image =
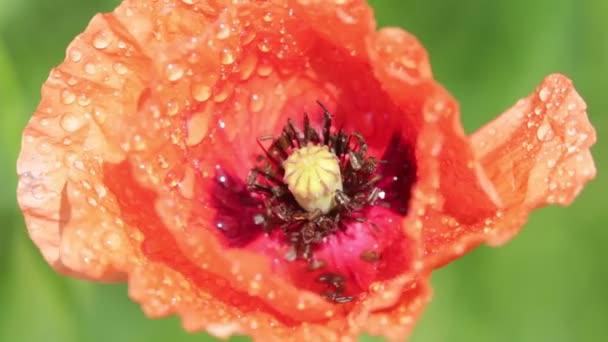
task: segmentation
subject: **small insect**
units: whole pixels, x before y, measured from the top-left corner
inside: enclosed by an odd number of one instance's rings
[[[374,251],[365,251],[360,254],[360,259],[367,262],[371,263],[375,263],[381,260],[381,255],[378,253]]]
[[[327,291],[322,294],[322,295],[325,299],[339,304],[342,304],[350,302],[354,300],[354,296],[344,296],[336,292]]]
[[[353,300],[355,298],[351,296],[346,296],[343,294],[344,290],[344,279],[342,276],[332,273],[324,273],[317,278],[318,281],[322,283],[327,284],[330,288],[323,292],[322,296],[328,300],[337,303],[347,303]]]
[[[341,276],[337,274],[333,273],[325,273],[321,275],[316,279],[320,282],[329,285],[333,287],[338,291],[343,291],[344,283],[344,278]]]

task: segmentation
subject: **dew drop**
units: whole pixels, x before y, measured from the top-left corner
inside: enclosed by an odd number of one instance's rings
[[[68,132],[73,132],[79,129],[84,124],[83,120],[80,116],[73,113],[65,113],[62,117],[60,123],[61,127]]]
[[[99,198],[102,198],[106,196],[107,192],[107,191],[104,185],[97,183],[94,185],[95,191],[96,191]]]
[[[537,131],[537,137],[539,141],[545,141],[543,142],[549,141],[554,138],[554,134],[553,130],[548,122],[543,122],[539,127]]]
[[[254,40],[256,36],[256,32],[253,30],[246,30],[241,33],[241,41],[243,46],[245,46],[249,44]]]
[[[178,103],[172,101],[172,102],[167,103],[166,107],[167,109],[167,114],[170,116],[176,115],[179,111],[179,104],[176,104]]]
[[[39,184],[36,185],[30,188],[31,195],[36,199],[38,200],[42,200],[46,198],[45,194],[46,194],[45,190],[43,186]]]
[[[128,72],[128,68],[122,63],[119,62],[115,63],[114,62],[113,69],[118,75],[123,75],[127,73]]]
[[[96,68],[95,64],[91,63],[87,63],[85,66],[85,72],[90,75],[94,75],[96,72]]]
[[[223,23],[221,23],[218,28],[218,31],[216,37],[221,40],[228,38],[230,35],[230,27],[227,25]]]
[[[113,36],[111,32],[107,31],[104,30],[96,34],[94,38],[93,39],[93,46],[98,49],[103,49],[107,48],[110,44],[112,40]]]
[[[182,67],[176,64],[168,64],[166,67],[166,71],[167,79],[172,82],[173,82],[177,81],[182,78],[183,74],[183,70]]]
[[[344,23],[350,25],[356,24],[357,20],[356,17],[355,17],[351,15],[347,12],[341,8],[340,8],[336,10],[336,16]]]
[[[67,89],[66,89],[62,91],[61,96],[61,102],[67,105],[71,104],[75,101],[76,97],[74,93]]]
[[[255,70],[257,63],[257,54],[253,53],[247,55],[246,56],[239,65],[240,78],[241,80],[245,80],[249,79],[252,74]]]
[[[202,113],[195,113],[188,122],[188,135],[186,139],[186,144],[189,146],[193,146],[201,142],[207,134],[208,130],[208,120],[206,116]]]
[[[114,232],[107,232],[104,237],[104,243],[107,248],[113,250],[117,250],[121,247],[122,243],[122,239],[120,235],[118,233]]]
[[[87,201],[91,206],[95,207],[97,206],[97,202],[94,198],[90,197],[89,197]]]
[[[222,89],[216,94],[215,94],[213,99],[216,103],[220,103],[225,101],[231,94],[233,89],[230,87],[227,86]]]
[[[83,94],[82,94],[78,96],[78,103],[79,105],[84,107],[88,106],[91,102],[90,98]]]
[[[268,38],[263,38],[257,45],[258,49],[262,52],[268,52],[271,50],[271,46],[270,42]]]
[[[192,95],[195,100],[201,102],[203,102],[209,99],[211,95],[212,91],[211,87],[208,85],[200,83],[196,83],[198,84],[193,84],[191,88]]]
[[[234,63],[235,59],[233,52],[230,50],[225,48],[221,51],[221,55],[220,60],[222,64],[227,65]]]
[[[551,94],[551,90],[548,88],[544,87],[540,90],[539,95],[540,100],[544,102],[548,100]]]
[[[259,75],[263,77],[269,76],[272,72],[272,66],[268,65],[260,65],[257,70],[258,75]]]
[[[264,104],[264,97],[258,94],[252,94],[250,98],[250,102],[249,107],[252,112],[258,112],[263,108]]]
[[[80,61],[82,57],[82,53],[79,50],[75,49],[71,49],[69,55],[71,60],[76,63]]]

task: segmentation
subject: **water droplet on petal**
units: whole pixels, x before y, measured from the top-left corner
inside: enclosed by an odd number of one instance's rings
[[[176,115],[179,111],[179,104],[178,104],[175,102],[170,102],[166,104],[167,110],[167,114],[170,116]]]
[[[104,239],[104,243],[108,249],[115,250],[119,250],[122,243],[122,239],[120,235],[118,233],[114,232],[109,232],[105,234]]]
[[[61,96],[61,100],[64,104],[68,105],[74,102],[76,98],[75,94],[69,90],[66,89],[62,91]]]
[[[215,94],[213,99],[216,103],[220,103],[223,102],[232,94],[233,88],[229,87],[230,86],[225,86],[216,94]]]
[[[268,52],[270,51],[272,47],[268,38],[263,38],[257,45],[258,49],[262,52]]]
[[[87,201],[91,206],[95,207],[97,206],[97,202],[94,198],[90,197],[89,197]]]
[[[537,137],[539,141],[545,141],[543,142],[550,141],[554,136],[554,132],[551,126],[548,122],[544,121],[538,128],[537,133]]]
[[[260,65],[257,70],[258,75],[264,77],[269,76],[272,72],[272,66],[268,65]]]
[[[208,119],[206,115],[202,112],[198,112],[193,115],[188,122],[188,135],[186,139],[186,144],[189,146],[193,146],[201,142],[207,134],[208,128]]]
[[[576,127],[568,127],[566,131],[567,135],[570,136],[575,136],[577,133],[578,132]]]
[[[38,184],[30,188],[31,195],[36,199],[39,200],[45,199],[46,196],[44,195],[46,194],[45,189],[42,185]]]
[[[122,63],[118,62],[113,65],[113,70],[119,75],[123,75],[127,73],[128,72],[128,68]]]
[[[104,30],[96,34],[94,38],[93,39],[93,46],[98,49],[103,49],[107,48],[110,44],[112,40],[113,36],[111,32],[107,31]]]
[[[218,31],[216,37],[221,40],[228,38],[230,35],[230,27],[227,25],[223,23],[221,23],[220,25],[219,23]]]
[[[166,71],[167,79],[172,82],[173,82],[177,81],[182,78],[183,74],[183,70],[182,67],[176,64],[168,64],[166,67]]]
[[[203,102],[209,99],[211,95],[212,91],[211,87],[208,85],[200,83],[196,83],[198,84],[193,84],[191,88],[192,95],[195,100],[201,102]]]
[[[95,190],[100,198],[106,197],[107,191],[104,185],[97,183],[94,186]]]
[[[84,107],[88,106],[91,102],[90,98],[83,94],[82,94],[78,96],[78,103],[79,105]]]
[[[80,116],[73,113],[65,113],[62,117],[60,123],[61,127],[67,131],[68,132],[73,132],[77,130],[81,127],[83,126],[84,122],[83,118]]]
[[[551,94],[551,90],[548,88],[544,87],[540,90],[539,95],[540,100],[544,102],[548,100]]]
[[[336,15],[343,23],[351,25],[355,24],[357,21],[356,17],[353,16],[344,10],[340,8],[336,10]]]
[[[235,59],[234,55],[232,51],[228,49],[223,49],[221,53],[221,55],[220,60],[222,64],[227,65],[234,63]]]
[[[94,75],[96,72],[96,68],[95,64],[91,63],[87,63],[85,66],[85,71],[87,74]]]
[[[262,96],[257,94],[252,94],[250,100],[250,105],[249,107],[252,112],[258,112],[263,108],[264,104],[264,100]]]
[[[245,56],[245,57],[239,65],[240,70],[240,79],[242,80],[248,80],[254,71],[257,64],[258,59],[257,58],[257,54],[253,53],[251,53]]]
[[[71,49],[69,55],[71,60],[76,63],[80,61],[82,57],[82,53],[79,50],[75,49]]]

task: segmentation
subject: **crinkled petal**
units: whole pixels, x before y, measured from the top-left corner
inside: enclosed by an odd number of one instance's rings
[[[569,205],[587,182],[595,177],[596,169],[589,149],[596,142],[596,134],[587,117],[586,104],[574,88],[572,81],[562,75],[551,75],[546,78],[529,97],[523,99],[492,122],[474,133],[471,137],[476,156],[498,193],[505,211],[510,215],[520,212],[526,214],[531,210],[550,204]],[[492,233],[491,243],[500,243],[515,233],[520,227],[512,226]]]
[[[120,160],[124,156],[120,149],[120,139],[116,129],[127,131],[129,126],[124,116],[135,108],[136,99],[146,77],[146,72],[138,68],[142,54],[130,45],[130,36],[109,22],[107,16],[97,15],[86,30],[69,45],[65,61],[52,72],[42,88],[42,100],[24,132],[22,147],[17,167],[19,175],[18,200],[24,214],[30,236],[50,264],[61,272],[108,280],[120,278],[140,259],[134,249],[138,244],[134,229],[123,224],[115,200],[102,181],[102,167],[104,161]],[[131,50],[122,49],[118,46],[121,42]]]
[[[397,106],[401,108],[407,115],[403,120],[412,137],[412,143],[415,147],[417,178],[408,217],[410,224],[421,229],[425,242],[425,253],[429,253],[430,248],[443,247],[434,243],[438,231],[454,232],[458,227],[448,226],[440,220],[445,217],[453,217],[459,223],[471,223],[494,213],[499,203],[499,199],[480,166],[476,165],[474,152],[460,122],[460,115],[457,103],[452,96],[433,80],[427,54],[416,38],[400,29],[389,28],[378,31],[368,43],[372,56],[374,71],[382,86]],[[427,267],[432,269],[433,263],[428,263]]]
[[[449,212],[431,211],[425,224],[424,236],[429,267],[441,265],[459,256],[481,243],[486,242],[493,245],[501,244],[513,237],[525,223],[531,210],[550,204],[567,205],[579,194],[584,184],[595,176],[595,168],[589,149],[595,141],[595,131],[587,119],[586,105],[573,87],[572,82],[562,75],[551,75],[546,78],[533,94],[522,100],[499,117],[472,135],[471,139],[475,160],[471,165],[484,181],[483,185],[496,201],[495,210],[464,220],[462,215],[448,215]],[[470,194],[465,182],[460,189],[460,194]],[[463,201],[463,210],[467,208],[476,209],[471,204]],[[474,200],[478,197],[470,195]]]

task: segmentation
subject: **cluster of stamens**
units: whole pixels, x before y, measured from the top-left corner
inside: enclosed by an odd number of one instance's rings
[[[314,129],[307,114],[304,115],[303,131],[299,130],[290,119],[278,137],[264,136],[259,138],[258,142],[264,153],[258,157],[258,165],[251,170],[247,178],[247,185],[249,190],[261,197],[265,207],[263,226],[266,232],[280,228],[291,247],[285,258],[289,261],[302,259],[308,262],[308,268],[311,272],[325,267],[325,262],[314,258],[314,247],[329,235],[343,229],[348,222],[354,221],[365,222],[365,215],[363,209],[374,204],[381,191],[376,185],[381,177],[375,173],[380,161],[367,155],[368,145],[359,133],[346,133],[342,128],[332,133],[332,116],[320,102],[324,117],[321,133]],[[337,302],[347,302],[353,298],[344,295],[343,277],[332,273],[324,273],[318,277],[318,281],[327,285],[328,291],[323,295],[330,300]],[[371,262],[377,261],[379,256],[369,251],[362,259]],[[273,141],[268,148],[264,147],[264,141]]]

